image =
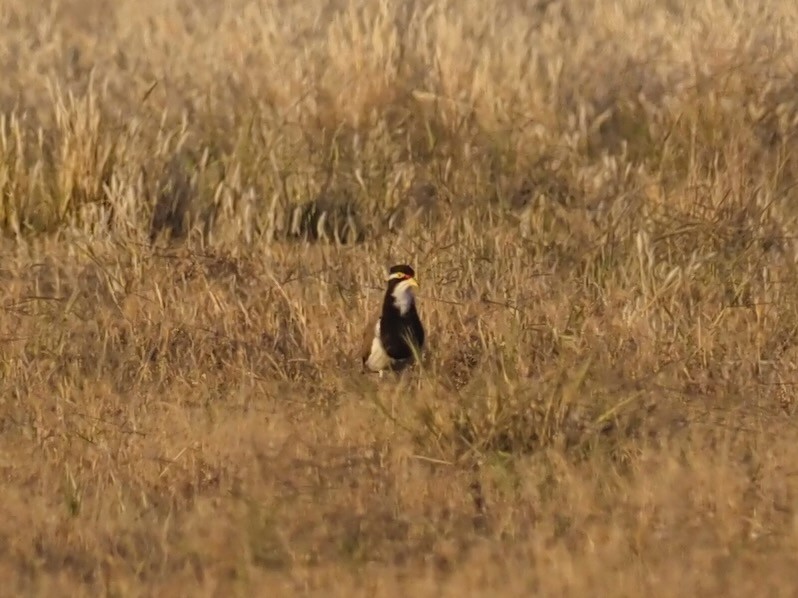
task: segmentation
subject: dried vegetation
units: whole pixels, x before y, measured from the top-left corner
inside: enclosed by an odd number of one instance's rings
[[[13,595],[318,595],[331,596],[592,595],[795,595],[798,561],[797,258],[798,5],[783,1],[659,0],[501,2],[492,7],[452,0],[180,1],[9,0],[0,5],[0,231],[0,571]],[[361,375],[355,355],[363,324],[379,303],[385,266],[406,260],[416,266],[422,286],[420,308],[430,335],[424,367],[388,382]]]

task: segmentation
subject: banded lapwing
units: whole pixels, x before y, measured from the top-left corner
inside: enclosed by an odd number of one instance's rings
[[[365,331],[361,356],[364,370],[379,372],[381,377],[385,370],[399,370],[413,361],[414,357],[420,354],[424,344],[425,332],[415,305],[415,292],[419,287],[413,268],[405,264],[391,266],[386,282],[387,287],[379,316],[370,322]]]

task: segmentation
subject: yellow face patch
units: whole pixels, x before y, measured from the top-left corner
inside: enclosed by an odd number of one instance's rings
[[[400,272],[396,272],[391,274],[387,277],[386,281],[397,280],[405,280],[410,281],[411,286],[419,287],[419,285],[415,278],[405,273]]]
[[[386,281],[395,280],[401,280],[406,278],[410,278],[405,273],[399,272],[394,272],[387,277]]]

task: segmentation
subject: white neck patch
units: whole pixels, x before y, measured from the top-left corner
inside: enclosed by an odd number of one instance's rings
[[[404,280],[397,284],[392,293],[394,299],[394,303],[401,315],[405,315],[413,305],[415,296],[414,291],[415,287],[410,281]]]

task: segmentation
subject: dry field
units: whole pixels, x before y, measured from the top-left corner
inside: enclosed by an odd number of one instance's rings
[[[1,0],[0,5],[0,480],[0,595],[19,596],[795,596],[798,592],[798,154],[798,3],[775,0],[507,0],[491,4],[462,0]],[[424,361],[410,373],[381,380],[361,373],[356,355],[364,322],[379,306],[386,267],[399,261],[414,264],[422,286],[418,305],[430,336]]]

